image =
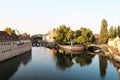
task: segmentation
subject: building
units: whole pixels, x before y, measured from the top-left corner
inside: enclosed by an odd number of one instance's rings
[[[115,38],[110,38],[108,41],[108,45],[111,46],[112,46],[120,52],[120,38],[118,36]]]
[[[43,34],[42,39],[44,41],[45,41],[49,42],[50,36],[48,34]]]
[[[11,32],[8,33],[4,31],[0,31],[0,62],[13,57],[21,54],[27,51],[31,50],[31,41],[25,37],[27,37],[27,34],[20,35],[20,36],[10,33]]]
[[[55,28],[53,30],[48,32],[48,33],[43,35],[43,40],[49,42],[55,42],[55,39],[53,39],[57,36],[57,32]]]
[[[14,40],[18,40],[18,36],[14,34],[5,32],[6,31],[0,31],[0,41],[7,41]]]
[[[95,42],[93,43],[98,44],[99,42],[99,34],[94,34],[95,40]]]

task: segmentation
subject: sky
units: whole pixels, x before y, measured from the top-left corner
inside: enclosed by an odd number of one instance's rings
[[[11,27],[11,28],[19,30],[20,33],[24,33],[25,32],[32,35],[35,34],[44,34],[53,29],[53,28],[57,28],[61,25],[64,24],[74,30],[80,29],[80,27],[84,27],[89,28],[93,31],[93,33],[100,33],[101,21],[103,18],[106,19],[106,20],[108,24],[108,30],[111,25],[116,26],[120,25],[120,0],[0,0],[0,30],[6,29],[4,28],[7,27]]]

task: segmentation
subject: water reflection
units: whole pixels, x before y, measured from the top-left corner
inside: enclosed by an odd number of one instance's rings
[[[8,80],[11,76],[15,74],[15,73],[18,69],[21,63],[26,66],[30,61],[31,59],[31,51],[27,52],[26,53],[13,58],[2,62],[0,64],[0,80]]]
[[[73,65],[72,58],[71,54],[59,53],[58,51],[56,55],[55,54],[56,58],[56,65],[59,69],[64,70],[67,68],[69,68]]]
[[[75,60],[77,64],[78,62],[81,67],[86,66],[92,63],[92,58],[96,55],[86,54],[88,53],[84,53],[77,55]]]
[[[103,79],[104,78],[106,74],[107,64],[107,58],[102,56],[99,56],[99,63],[100,75]]]
[[[117,71],[119,75],[119,79],[120,77],[120,62],[118,62],[114,60],[110,60],[111,63],[113,64]]]
[[[86,52],[82,53],[77,52],[79,53],[65,52],[64,50],[60,50],[50,49],[42,47],[41,48],[37,47],[33,47],[35,48],[32,48],[32,55],[31,57],[31,53],[27,53],[20,56],[14,58],[10,60],[0,63],[0,80],[90,80],[88,79],[93,80],[119,80],[119,77],[118,72],[120,75],[120,63],[115,62],[117,63],[111,61],[111,64],[107,58],[97,55]],[[31,58],[32,56],[32,60]]]
[[[69,51],[69,53],[63,50],[64,51],[60,50],[57,50],[56,54],[54,53],[56,55],[54,55],[56,58],[56,66],[61,70],[66,70],[64,69],[69,68],[74,65],[74,62],[72,61],[74,61],[78,64],[81,66],[79,67],[86,66],[92,63],[92,59],[95,55],[88,54],[85,52],[81,53],[81,52],[76,53],[78,52],[74,53],[73,53]]]
[[[58,51],[52,50],[53,54],[52,57],[53,55],[55,59],[54,59],[56,63],[56,67],[60,69],[58,70],[66,71],[66,69],[70,68],[75,64],[77,63],[77,65],[78,63],[80,67],[78,68],[91,65],[94,57],[95,57],[95,54],[93,54],[89,52],[85,52],[79,53],[81,52],[75,53],[73,53],[69,51],[70,52],[67,52],[63,50],[56,50]],[[99,76],[100,74],[101,79],[105,79],[106,74],[108,65],[108,59],[106,57],[102,56],[99,56],[98,54],[98,63],[99,67],[98,65],[99,72]],[[115,67],[117,64],[117,67],[116,68],[120,76],[120,63],[118,67],[118,65],[119,64],[115,63],[114,64]]]

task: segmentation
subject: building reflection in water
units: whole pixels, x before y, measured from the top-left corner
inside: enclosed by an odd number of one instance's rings
[[[31,51],[25,53],[21,55],[20,55],[8,60],[4,61],[0,63],[0,80],[8,80],[13,74],[14,76],[14,74],[18,69],[21,64],[24,64],[26,66],[31,60]]]

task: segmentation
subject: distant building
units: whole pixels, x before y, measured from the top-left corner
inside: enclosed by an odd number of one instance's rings
[[[22,34],[18,35],[8,32],[2,31],[0,31],[0,41],[8,41],[13,40],[11,41],[22,40],[26,40],[30,39],[29,35],[27,35],[27,33]]]
[[[49,43],[49,37],[51,37],[47,34],[43,34],[42,39],[44,41],[48,41]]]
[[[48,33],[43,35],[43,40],[46,41],[51,42],[55,42],[55,39],[54,39],[57,35],[56,29],[54,28],[53,30],[48,32]]]
[[[109,38],[108,43],[109,46],[113,46],[115,48],[119,50],[120,53],[120,38],[118,36],[115,38]]]
[[[21,34],[18,36],[19,40],[23,39],[21,40],[26,40],[30,39],[30,36],[26,33],[22,33],[24,34]]]
[[[99,34],[94,34],[95,38],[95,42],[93,43],[98,44],[99,42]]]

